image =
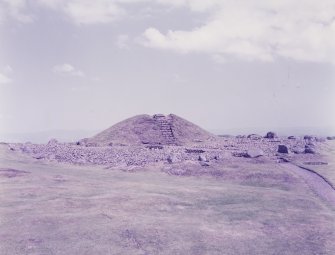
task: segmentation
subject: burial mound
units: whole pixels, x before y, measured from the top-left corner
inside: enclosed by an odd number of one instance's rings
[[[208,132],[196,125],[180,117],[173,114],[166,115],[160,114],[156,114],[152,116],[148,115],[138,115],[120,122],[90,138],[83,139],[78,143],[89,146],[100,146],[123,145],[139,145],[143,144],[154,145],[185,145],[198,142],[203,142],[211,140],[216,140],[218,137]]]

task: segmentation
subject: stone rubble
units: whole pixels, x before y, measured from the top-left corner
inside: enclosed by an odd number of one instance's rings
[[[28,154],[37,159],[51,160],[73,164],[100,165],[104,165],[109,167],[122,166],[143,166],[154,163],[160,162],[173,164],[174,163],[187,161],[202,162],[210,162],[220,160],[224,160],[231,157],[240,157],[253,158],[265,156],[271,158],[276,157],[278,152],[298,154],[303,153],[317,153],[318,148],[325,143],[315,139],[294,139],[282,138],[270,139],[261,137],[256,139],[253,137],[237,136],[239,137],[222,137],[213,142],[195,144],[194,142],[193,146],[161,145],[152,145],[120,146],[116,145],[108,146],[86,146],[79,143],[60,143],[53,139],[46,144],[18,143],[9,144],[9,149],[22,152]]]

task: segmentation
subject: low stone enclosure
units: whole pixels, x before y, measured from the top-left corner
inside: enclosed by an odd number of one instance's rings
[[[46,144],[18,143],[12,144],[8,144],[10,150],[19,151],[28,154],[37,159],[42,159],[75,164],[87,164],[111,166],[144,166],[148,164],[156,163],[160,162],[165,163],[170,163],[180,162],[188,160],[195,161],[205,161],[212,162],[236,157],[253,158],[267,157],[265,158],[276,160],[280,157],[301,154],[312,154],[317,153],[324,146],[328,146],[326,141],[318,139],[313,140],[300,138],[295,139],[281,138],[272,139],[264,138],[256,139],[245,137],[219,137],[214,142],[200,143],[195,143],[187,145],[155,145],[145,144],[132,146],[128,145],[97,146],[83,145],[76,143],[62,143],[52,140]]]

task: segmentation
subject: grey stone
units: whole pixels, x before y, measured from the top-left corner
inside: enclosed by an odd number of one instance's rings
[[[263,137],[257,134],[251,134],[246,137],[253,140],[259,140]]]
[[[298,154],[304,153],[304,148],[300,146],[294,146],[291,150],[293,153]]]
[[[208,162],[207,158],[203,155],[200,155],[198,158],[198,160],[204,162]]]
[[[322,137],[315,137],[315,141],[318,142],[325,142],[326,140],[326,138]]]
[[[316,139],[316,137],[311,135],[305,135],[304,138],[304,140],[313,141],[317,140]]]
[[[268,132],[264,138],[273,139],[273,138],[277,138],[278,137],[276,133],[271,131],[269,132]]]
[[[311,154],[315,154],[316,153],[315,148],[312,144],[308,144],[310,145],[305,145],[305,148],[304,153]]]
[[[188,153],[204,153],[205,151],[201,149],[185,149],[185,152]]]
[[[206,162],[201,161],[199,162],[201,166],[206,167],[211,166]]]
[[[288,147],[285,145],[278,145],[278,147],[277,152],[280,153],[288,153],[289,151],[288,152]]]
[[[231,153],[233,155],[231,156],[238,157],[248,157],[246,152],[236,151],[235,151]]]
[[[169,155],[167,158],[168,163],[170,164],[174,163],[178,161],[176,156],[174,155]]]
[[[264,153],[261,149],[253,148],[248,150],[247,151],[246,156],[250,158],[256,158],[264,155]]]
[[[244,135],[237,135],[236,138],[246,138],[246,136]]]
[[[58,141],[55,139],[51,139],[48,143],[48,145],[54,145],[58,144]]]

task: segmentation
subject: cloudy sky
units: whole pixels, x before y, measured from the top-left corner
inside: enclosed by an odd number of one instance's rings
[[[0,0],[0,134],[4,138],[6,133],[29,133],[59,130],[102,130],[123,119],[137,114],[174,113],[198,124],[207,129],[221,133],[260,132],[267,130],[284,130],[294,132],[335,132],[335,2],[331,0],[314,1],[310,0],[206,0]]]

